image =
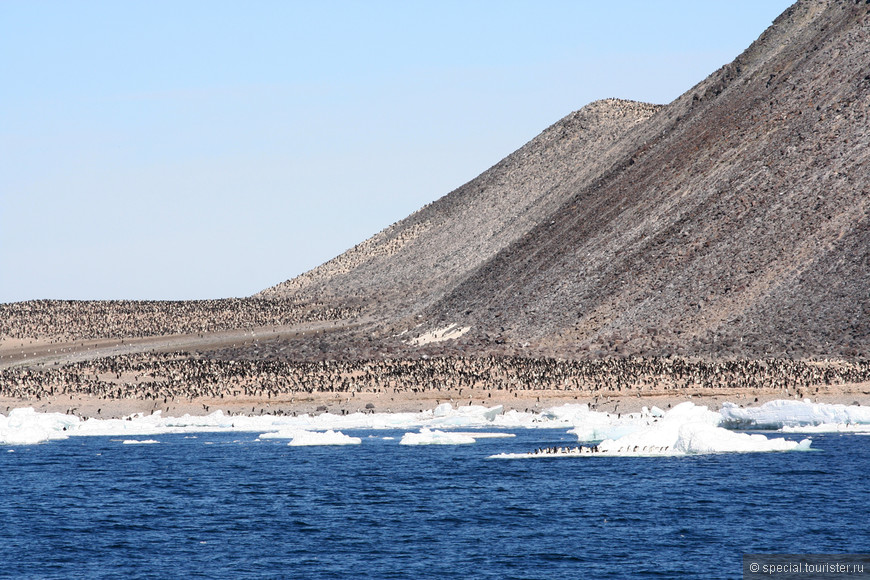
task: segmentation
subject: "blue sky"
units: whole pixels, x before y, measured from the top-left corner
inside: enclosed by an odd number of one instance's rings
[[[615,97],[667,103],[740,53],[791,3],[786,1],[673,2],[491,1],[437,2],[260,2],[181,1],[42,2],[3,0],[0,11],[0,303],[32,299],[190,299],[247,296],[318,265],[478,175],[563,116],[598,98]]]

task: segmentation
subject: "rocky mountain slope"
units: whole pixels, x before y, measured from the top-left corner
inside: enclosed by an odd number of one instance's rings
[[[311,272],[262,292],[258,297],[298,297],[359,306],[379,318],[364,336],[335,337],[324,349],[359,351],[363,338],[367,349],[406,353],[521,353],[582,358],[630,354],[717,357],[861,357],[870,352],[870,51],[870,7],[866,3],[809,1],[794,4],[741,55],[665,107],[615,100],[596,102],[563,119],[480,177]]]
[[[398,305],[418,311],[421,305],[431,303],[468,276],[471,271],[494,256],[556,211],[574,192],[573,184],[600,172],[632,128],[646,120],[661,107],[648,104],[610,99],[593,103],[555,123],[526,145],[475,179],[330,261],[300,276],[259,293],[256,297],[330,297],[343,303],[354,301],[394,312]]]

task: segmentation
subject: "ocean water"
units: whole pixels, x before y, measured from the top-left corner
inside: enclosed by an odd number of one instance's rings
[[[258,433],[163,434],[148,438],[159,443],[128,446],[119,437],[77,437],[45,444],[0,448],[0,577],[22,578],[519,578],[741,578],[742,553],[864,553],[870,544],[869,503],[870,435],[823,434],[812,437],[815,451],[703,455],[676,457],[586,457],[501,460],[487,458],[496,453],[523,452],[550,445],[576,445],[576,437],[562,431],[517,429],[512,439],[481,439],[469,445],[407,447],[398,444],[405,431],[357,430],[346,432],[363,440],[359,445],[336,447],[289,447],[286,440],[258,440]]]

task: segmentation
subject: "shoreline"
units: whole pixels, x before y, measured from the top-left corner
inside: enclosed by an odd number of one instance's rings
[[[537,412],[566,404],[588,404],[592,410],[616,414],[638,412],[644,407],[659,407],[662,411],[687,400],[717,412],[725,401],[747,407],[760,405],[773,400],[809,400],[818,403],[870,406],[870,383],[827,386],[807,397],[779,389],[756,389],[752,388],[677,390],[653,390],[608,396],[574,391],[526,390],[453,389],[412,393],[400,390],[380,392],[299,392],[266,399],[242,395],[236,396],[186,398],[178,397],[155,400],[105,398],[74,393],[41,398],[33,397],[24,398],[0,397],[0,414],[7,415],[14,409],[32,407],[38,412],[71,414],[84,418],[118,419],[139,413],[150,415],[159,410],[163,416],[179,417],[185,415],[204,416],[219,410],[228,415],[317,415],[328,412],[334,414],[420,412],[433,409],[440,404],[449,403],[455,408],[469,405],[504,406],[504,411]]]

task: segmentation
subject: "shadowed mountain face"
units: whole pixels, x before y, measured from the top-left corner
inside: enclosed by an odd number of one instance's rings
[[[367,334],[389,350],[529,353],[580,358],[619,354],[669,354],[756,357],[867,356],[870,339],[870,7],[865,3],[812,1],[793,5],[741,56],[665,107],[615,100],[595,102],[550,127],[537,138],[476,179],[319,268],[261,293],[262,297],[298,296],[329,302],[361,305],[380,320]],[[430,335],[434,342],[408,340],[455,323],[455,330]]]

